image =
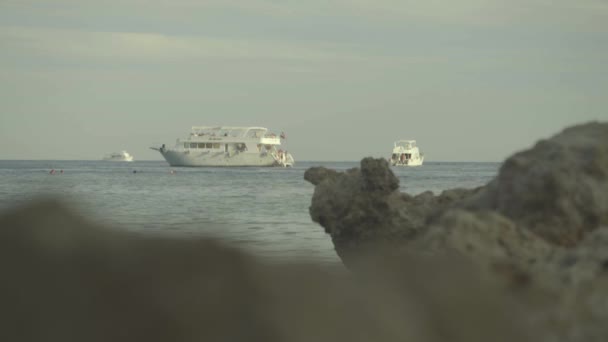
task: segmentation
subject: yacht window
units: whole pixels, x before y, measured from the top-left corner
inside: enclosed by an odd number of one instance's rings
[[[220,144],[218,143],[213,143],[213,148],[215,149],[219,149],[220,148]]]
[[[205,147],[205,143],[198,143],[198,148],[202,148],[201,149]]]
[[[197,148],[197,143],[190,143],[190,148],[194,148],[193,149]]]
[[[206,143],[206,148],[210,148],[208,149],[212,148],[212,143]]]
[[[184,143],[184,147],[185,149],[189,148],[189,143]]]

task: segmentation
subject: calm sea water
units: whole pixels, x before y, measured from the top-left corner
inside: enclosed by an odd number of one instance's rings
[[[171,167],[163,161],[144,161],[129,163],[94,161],[0,161],[0,212],[42,195],[59,196],[96,222],[105,223],[142,233],[217,237],[230,244],[275,261],[302,259],[327,263],[339,262],[330,239],[320,226],[311,221],[308,211],[314,187],[303,179],[304,170],[312,166],[323,166],[338,170],[344,170],[358,166],[359,162],[300,162],[293,168],[189,168]],[[392,168],[400,180],[401,190],[413,195],[430,189],[437,194],[444,190],[457,187],[470,188],[485,184],[496,175],[500,163],[451,163],[429,162],[417,168]],[[50,169],[63,170],[63,174],[49,174]]]

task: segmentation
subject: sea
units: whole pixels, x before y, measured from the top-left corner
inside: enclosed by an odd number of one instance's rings
[[[303,261],[330,265],[340,263],[330,239],[321,226],[311,220],[308,210],[315,187],[303,179],[304,173],[309,167],[320,166],[342,171],[359,166],[359,162],[297,162],[293,168],[201,168],[171,167],[164,161],[111,162],[100,161],[0,160],[0,213],[40,197],[56,197],[93,222],[145,234],[158,234],[187,238],[212,237],[271,262]],[[400,191],[414,195],[428,190],[438,194],[445,190],[455,188],[471,188],[486,184],[496,175],[501,163],[457,162],[427,162],[419,167],[397,167],[391,168],[400,181]]]

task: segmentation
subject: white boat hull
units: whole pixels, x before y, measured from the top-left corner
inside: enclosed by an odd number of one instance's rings
[[[172,166],[203,167],[243,167],[247,166],[262,167],[283,166],[288,167],[293,165],[293,159],[290,154],[282,160],[272,153],[261,154],[257,153],[239,152],[234,153],[218,152],[205,152],[189,151],[171,150],[159,151],[168,163]]]
[[[423,163],[424,158],[421,158],[417,159],[407,159],[403,161],[398,161],[400,160],[394,161],[396,160],[391,161],[392,166],[421,166]]]
[[[103,159],[104,161],[119,162],[132,162],[133,160],[133,159],[131,156],[130,158],[118,159],[111,158]]]

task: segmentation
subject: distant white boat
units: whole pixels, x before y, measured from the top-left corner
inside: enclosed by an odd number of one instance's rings
[[[416,140],[399,140],[394,142],[394,146],[390,160],[390,164],[394,166],[419,166],[423,164],[424,156],[419,150],[416,144]]]
[[[131,155],[126,151],[122,151],[120,152],[115,152],[107,155],[103,157],[104,162],[105,161],[113,161],[132,162],[134,159],[132,155]]]
[[[291,154],[279,148],[281,144],[281,140],[285,138],[284,133],[276,134],[263,127],[239,127],[219,126],[215,127],[201,126],[193,126],[189,137],[182,139],[177,139],[176,144],[173,148],[167,148],[164,144],[159,147],[151,147],[151,149],[159,151],[168,163],[172,166],[192,166],[196,167],[209,166],[274,166],[289,167],[294,165],[295,161]]]

